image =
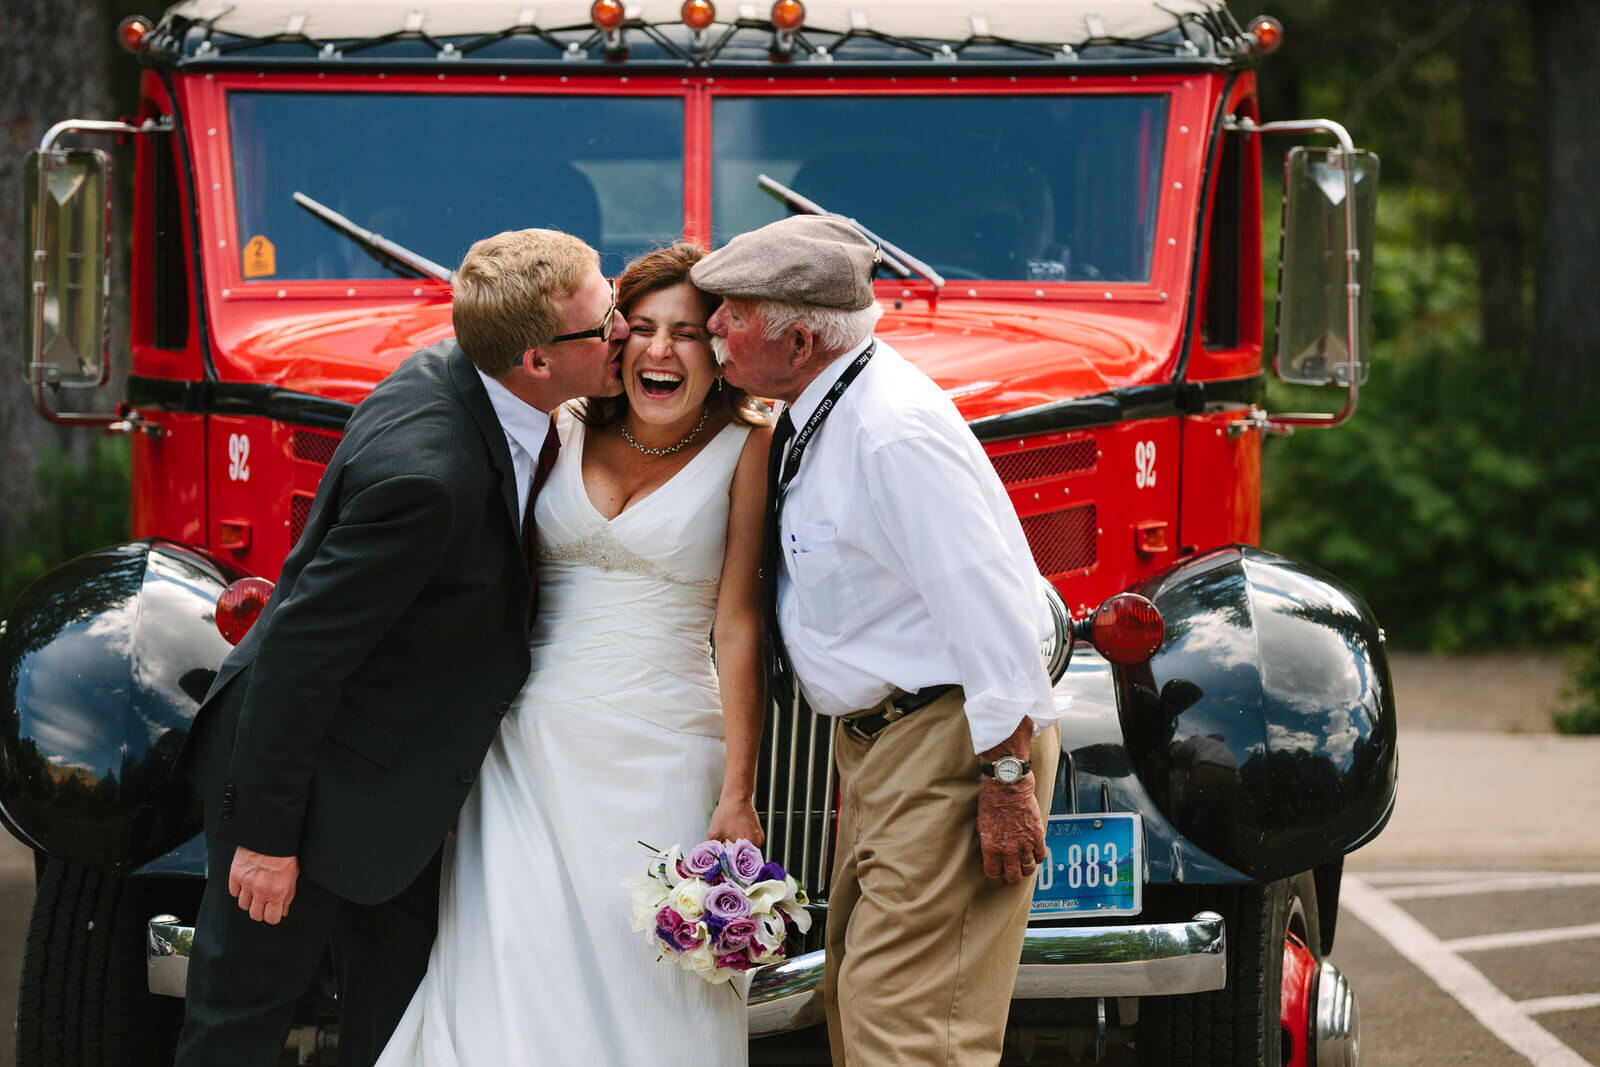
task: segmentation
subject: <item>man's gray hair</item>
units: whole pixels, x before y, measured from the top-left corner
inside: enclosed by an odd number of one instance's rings
[[[777,341],[791,325],[799,324],[809,328],[821,349],[841,352],[870,337],[883,309],[875,302],[863,309],[849,310],[778,301],[757,301],[753,313],[762,321],[764,337],[770,341]]]

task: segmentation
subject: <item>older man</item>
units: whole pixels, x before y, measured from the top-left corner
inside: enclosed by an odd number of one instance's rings
[[[931,381],[872,334],[880,312],[871,285],[876,248],[841,219],[798,215],[736,238],[693,268],[693,283],[725,299],[708,324],[730,384],[785,401],[770,456],[768,533],[765,550],[771,682],[780,700],[796,682],[814,711],[837,718],[836,751],[843,788],[838,842],[830,892],[824,994],[835,1061],[860,1066],[997,1063],[1025,927],[1034,865],[1044,857],[1044,817],[1059,749],[1056,708],[1039,653],[1045,605],[1024,534],[996,474],[953,405]]]

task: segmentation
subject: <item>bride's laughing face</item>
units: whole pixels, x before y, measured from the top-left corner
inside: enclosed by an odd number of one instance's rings
[[[621,375],[631,412],[639,421],[667,426],[698,416],[715,381],[717,369],[706,328],[707,310],[700,295],[686,282],[648,293],[637,300],[627,316],[630,332],[623,349]]]

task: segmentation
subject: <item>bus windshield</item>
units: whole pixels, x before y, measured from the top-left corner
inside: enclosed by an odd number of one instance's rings
[[[713,235],[716,243],[783,216],[787,209],[756,186],[763,172],[833,213],[847,215],[935,268],[949,280],[992,279],[1040,282],[1146,282],[1150,278],[1167,105],[1165,94],[1049,96],[759,96],[719,98],[713,108]]]
[[[574,234],[599,249],[606,274],[618,274],[627,261],[683,234],[684,106],[680,97],[616,97],[234,91],[228,98],[238,222],[237,249],[271,247],[272,256],[244,254],[245,281],[386,278],[394,275],[351,240],[294,203],[296,190],[346,216],[352,222],[453,270],[473,241],[503,230],[545,226]]]

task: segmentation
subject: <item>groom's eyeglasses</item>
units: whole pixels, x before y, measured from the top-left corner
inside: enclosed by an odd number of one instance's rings
[[[617,304],[615,292],[615,283],[611,284],[612,297],[611,303],[600,325],[586,330],[559,335],[549,339],[545,344],[552,344],[565,341],[596,338],[602,341],[608,341],[613,331],[613,327],[616,316]]]

